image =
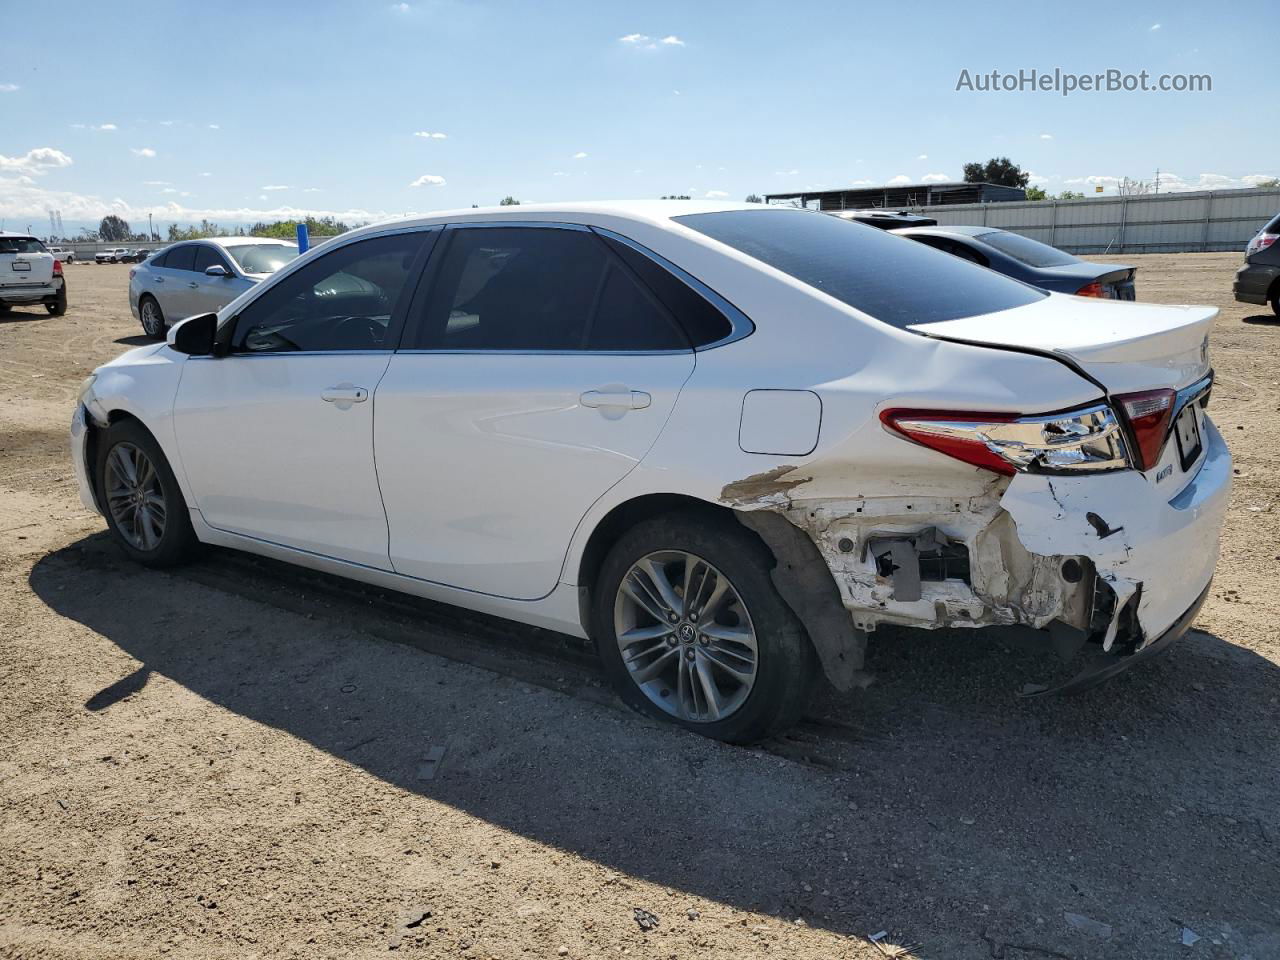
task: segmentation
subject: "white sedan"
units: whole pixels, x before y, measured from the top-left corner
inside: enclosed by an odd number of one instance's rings
[[[220,310],[176,325],[166,343],[131,350],[88,378],[74,414],[71,443],[83,501],[102,512],[126,556],[151,566],[177,563],[200,542],[231,547],[596,640],[604,666],[628,704],[710,736],[740,742],[770,735],[798,717],[820,672],[840,690],[862,683],[866,636],[883,623],[929,628],[1016,624],[1045,630],[1092,661],[1066,688],[1086,687],[1166,647],[1189,627],[1214,573],[1232,469],[1225,444],[1205,411],[1212,380],[1206,341],[1216,310],[1101,301],[1044,292],[900,237],[811,211],[682,201],[470,209],[360,228],[300,258]]]

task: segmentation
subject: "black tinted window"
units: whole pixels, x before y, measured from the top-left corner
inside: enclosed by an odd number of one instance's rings
[[[1018,234],[1005,231],[992,231],[976,235],[974,239],[991,247],[1031,267],[1049,267],[1066,265],[1078,262],[1075,257],[1056,248]]]
[[[437,350],[552,351],[600,350],[605,351],[687,349],[688,344],[650,292],[641,288],[593,232],[549,228],[495,227],[455,229],[433,281],[415,348]]]
[[[620,257],[665,306],[680,324],[693,346],[700,347],[724,339],[733,331],[730,321],[720,310],[682,280],[649,257],[624,243],[605,237],[612,250]]]
[[[408,293],[414,260],[427,234],[421,231],[373,238],[349,244],[317,259],[272,287],[242,310],[236,324],[235,349],[241,352],[267,352],[389,349],[391,321],[400,297]]]
[[[197,245],[194,268],[198,272],[202,273],[210,266],[218,265],[230,270],[224,259],[213,247],[202,245]]]
[[[169,269],[192,271],[194,267],[196,249],[195,245],[188,244],[173,248],[165,255],[163,266]]]
[[[46,249],[41,241],[32,237],[0,237],[0,253],[14,254],[19,253],[34,253],[45,252]]]
[[[726,244],[896,328],[953,319],[1022,306],[1048,296],[1031,287],[884,231],[815,212],[779,210],[747,210],[682,216],[675,221]]]

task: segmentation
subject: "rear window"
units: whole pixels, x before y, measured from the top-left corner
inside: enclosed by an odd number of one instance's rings
[[[1069,265],[1078,262],[1077,258],[1056,248],[1018,234],[1005,231],[992,231],[975,235],[974,239],[991,247],[1030,267],[1049,267]]]
[[[1280,234],[1280,215],[1279,215],[1274,219],[1265,227],[1263,232],[1274,234]]]
[[[30,237],[0,237],[0,254],[38,253],[47,251],[44,244],[36,238]]]
[[[1048,296],[1031,287],[910,240],[880,230],[816,212],[773,210],[743,210],[681,216],[674,221],[704,234],[781,271],[881,321],[902,329],[913,324],[940,322],[1023,306]]]

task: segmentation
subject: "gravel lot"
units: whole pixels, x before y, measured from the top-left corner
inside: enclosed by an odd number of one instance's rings
[[[872,642],[877,685],[851,699],[825,695],[794,735],[756,750],[728,747],[652,724],[616,706],[581,644],[222,551],[171,575],[127,565],[74,494],[65,433],[78,382],[96,365],[143,339],[126,303],[128,266],[68,266],[71,310],[61,319],[32,308],[0,317],[0,957],[30,958],[203,957],[362,957],[395,952],[433,957],[870,958],[883,955],[866,938],[881,931],[925,958],[1280,957],[1280,563],[1280,372],[1274,316],[1230,300],[1238,254],[1136,256],[1140,299],[1221,307],[1212,349],[1219,380],[1211,409],[1234,451],[1238,472],[1218,576],[1195,629],[1166,657],[1079,698],[1020,702],[1013,693],[1047,667],[1000,632],[881,633]],[[658,916],[657,928],[642,931],[636,908]]]

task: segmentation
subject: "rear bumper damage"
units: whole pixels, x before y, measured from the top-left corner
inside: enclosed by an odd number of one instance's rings
[[[839,600],[860,639],[883,623],[930,629],[1018,625],[1047,630],[1064,653],[1091,643],[1101,661],[1059,689],[1066,692],[1094,684],[1171,643],[1189,624],[1212,578],[1218,555],[1218,540],[1230,490],[1231,458],[1220,434],[1206,417],[1204,424],[1205,453],[1193,476],[1170,498],[1150,477],[1133,470],[1083,477],[1019,473],[1011,479],[993,476],[979,494],[962,497],[867,497],[851,500],[805,500],[803,481],[791,484],[784,495],[733,503],[739,510],[779,512],[810,538],[838,587]],[[835,657],[814,639],[829,677],[843,689],[850,687],[849,670],[861,671],[861,647],[841,661],[846,677],[838,683],[829,665]],[[742,518],[779,552],[778,547],[758,519]]]

